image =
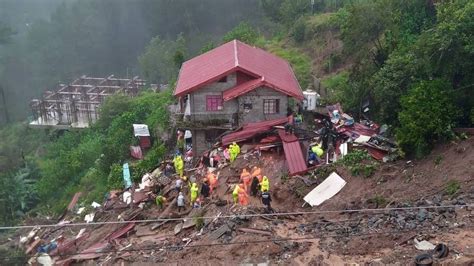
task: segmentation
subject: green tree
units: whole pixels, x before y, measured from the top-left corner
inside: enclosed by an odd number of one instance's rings
[[[435,142],[444,140],[452,136],[452,129],[456,120],[457,112],[453,102],[452,94],[450,91],[450,84],[442,80],[434,80],[430,81],[422,81],[414,85],[410,89],[407,94],[401,98],[401,105],[402,109],[399,114],[400,126],[396,133],[397,139],[399,144],[404,151],[409,154],[413,154],[417,157],[421,157],[427,154]]]
[[[11,224],[24,214],[24,213],[37,204],[37,195],[35,187],[36,179],[34,169],[30,169],[29,167],[25,167],[14,173],[0,175],[0,216],[2,224]]]
[[[144,53],[138,59],[143,73],[148,81],[164,83],[177,76],[178,70],[185,59],[186,53],[185,38],[180,34],[175,41],[166,40],[159,37],[153,38],[147,46]]]
[[[259,34],[252,25],[251,25],[247,22],[242,22],[234,28],[223,36],[223,42],[227,42],[231,41],[235,39],[239,40],[247,44],[252,45],[257,45],[259,40],[260,35]]]
[[[382,65],[387,56],[386,48],[382,40],[383,34],[390,24],[390,9],[387,8],[387,1],[364,1],[356,4],[347,6],[341,13],[343,15],[340,20],[341,35],[346,53],[350,54],[359,59],[366,57],[372,58],[373,62],[378,65]]]

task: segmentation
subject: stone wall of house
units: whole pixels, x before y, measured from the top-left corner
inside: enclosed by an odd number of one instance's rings
[[[236,85],[236,74],[229,74],[227,78],[226,82],[216,82],[207,85],[194,92],[190,95],[191,111],[191,119],[194,121],[208,121],[214,119],[222,119],[227,120],[230,122],[238,111],[238,107],[237,100],[232,100],[227,102],[223,102],[223,106],[222,110],[216,111],[206,111],[206,96],[217,95],[221,96],[224,91]]]
[[[193,130],[192,133],[193,156],[198,159],[199,159],[203,152],[207,150],[207,144],[205,140],[205,131],[203,130]]]
[[[238,97],[239,121],[239,125],[251,122],[256,122],[275,119],[285,117],[287,113],[288,101],[288,96],[270,88],[264,87],[260,87],[242,96]],[[264,100],[278,100],[279,104],[278,108],[278,112],[273,114],[264,114]]]

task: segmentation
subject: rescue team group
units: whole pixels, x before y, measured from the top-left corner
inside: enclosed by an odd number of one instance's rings
[[[174,170],[178,177],[175,181],[175,188],[178,193],[178,197],[176,202],[179,212],[185,209],[185,204],[186,200],[182,190],[185,183],[189,188],[190,205],[194,208],[199,208],[203,199],[209,198],[212,192],[216,189],[219,176],[208,170],[207,176],[202,181],[200,188],[196,181],[196,178],[192,176],[188,179],[184,174],[184,162],[181,154],[178,151],[173,160],[173,166],[167,165],[165,170],[165,174]],[[239,204],[245,207],[249,202],[249,195],[256,197],[260,197],[263,204],[266,208],[266,212],[272,212],[271,203],[272,200],[269,192],[270,186],[269,177],[262,175],[260,167],[254,166],[251,170],[251,172],[244,168],[240,176],[240,183],[235,185],[232,194],[234,204]],[[228,147],[231,165],[240,153],[240,146],[234,142]],[[156,197],[156,204],[162,209],[167,199],[159,193]]]

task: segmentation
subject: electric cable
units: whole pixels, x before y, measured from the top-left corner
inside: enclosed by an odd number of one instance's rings
[[[419,210],[422,209],[448,209],[455,208],[474,207],[474,204],[467,204],[463,205],[445,205],[441,206],[435,205],[425,206],[403,207],[382,208],[352,209],[326,210],[299,212],[285,212],[279,213],[257,214],[237,214],[217,216],[204,216],[199,218],[206,220],[213,219],[231,219],[237,217],[241,218],[262,217],[273,217],[286,216],[299,215],[322,214],[341,213],[339,214],[350,213],[376,213],[394,211]],[[157,219],[146,219],[138,220],[116,221],[92,222],[54,224],[43,224],[15,226],[1,226],[0,230],[22,229],[40,227],[40,228],[57,227],[87,226],[98,225],[122,224],[135,223],[149,223],[158,222],[181,221],[185,220],[187,218],[159,218]]]

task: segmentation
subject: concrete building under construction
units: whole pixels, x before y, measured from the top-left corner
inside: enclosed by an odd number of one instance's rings
[[[131,97],[135,96],[146,86],[146,82],[138,77],[130,79],[116,78],[112,74],[109,77],[101,78],[82,76],[69,84],[60,84],[58,89],[54,91],[45,91],[41,99],[33,99],[30,103],[33,115],[33,120],[29,125],[33,127],[75,128],[85,128],[96,121],[99,115],[99,109],[105,98],[113,94],[122,93]]]

